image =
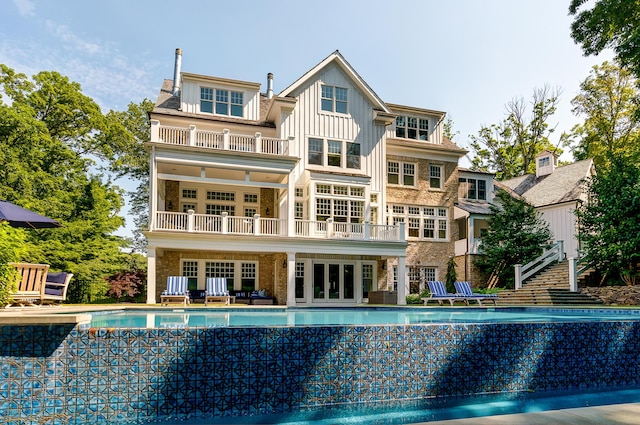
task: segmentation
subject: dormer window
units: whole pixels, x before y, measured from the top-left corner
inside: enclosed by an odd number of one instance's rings
[[[545,167],[550,165],[550,159],[547,155],[547,157],[543,157],[538,160],[538,163],[539,167]]]
[[[321,109],[324,111],[346,114],[347,112],[347,89],[343,88],[325,85],[322,85],[321,90],[322,90],[321,97]]]
[[[235,91],[217,89],[206,87],[200,87],[200,112],[207,113],[214,113],[214,107],[215,109],[215,114],[220,115],[239,117],[243,117],[243,93]]]
[[[460,198],[468,199],[473,200],[486,200],[487,196],[487,189],[486,180],[479,179],[465,178],[459,178],[459,190],[458,194]]]
[[[428,140],[429,120],[427,119],[401,115],[396,118],[396,137],[426,141]]]

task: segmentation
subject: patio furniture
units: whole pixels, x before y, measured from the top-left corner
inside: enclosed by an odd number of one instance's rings
[[[24,305],[26,304],[34,306],[36,302],[42,303],[45,293],[45,283],[50,265],[44,264],[17,263],[9,263],[17,269],[21,277],[18,286],[18,291],[11,295],[15,304]]]
[[[452,307],[456,301],[460,301],[465,302],[465,304],[469,305],[468,300],[466,297],[459,294],[455,294],[447,292],[444,282],[440,281],[427,281],[430,293],[430,297],[421,298],[423,301],[425,306],[427,306],[429,301],[435,300],[441,305],[443,305],[443,301],[449,301]]]
[[[469,282],[465,281],[459,281],[454,283],[457,293],[465,297],[469,300],[476,300],[481,307],[483,300],[488,300],[493,302],[494,306],[497,305],[496,302],[498,297],[497,294],[484,294],[474,293]]]
[[[232,302],[235,302],[235,297],[231,296],[228,291],[226,287],[227,283],[226,278],[214,277],[207,277],[206,282],[205,305],[208,305],[209,301],[221,301],[228,305]]]
[[[167,289],[161,293],[161,305],[167,305],[171,302],[182,302],[185,306],[190,305],[190,301],[188,287],[188,277],[184,276],[169,276],[167,279]]]
[[[65,301],[68,288],[71,278],[73,277],[73,273],[63,272],[55,272],[53,273],[48,273],[46,278],[43,298],[42,299],[42,303],[52,303]]]

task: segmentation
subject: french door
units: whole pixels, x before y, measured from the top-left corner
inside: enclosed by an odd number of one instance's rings
[[[325,262],[317,262],[313,264],[313,302],[348,301],[354,301],[355,297],[355,264],[351,263]]]

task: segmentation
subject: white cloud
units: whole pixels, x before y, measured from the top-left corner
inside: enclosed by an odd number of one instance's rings
[[[98,44],[86,42],[75,35],[67,26],[59,24],[50,20],[46,20],[45,23],[47,29],[63,41],[72,44],[76,48],[84,52],[92,55],[101,51],[101,48]]]
[[[20,15],[24,17],[31,17],[35,15],[34,11],[35,7],[33,3],[29,0],[13,0],[14,3]]]

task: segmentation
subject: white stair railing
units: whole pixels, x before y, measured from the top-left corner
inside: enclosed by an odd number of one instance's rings
[[[563,241],[558,241],[549,247],[538,257],[524,266],[519,264],[515,264],[515,290],[522,289],[522,282],[544,268],[551,263],[563,261],[564,257]]]

